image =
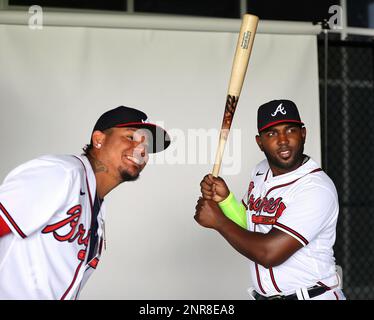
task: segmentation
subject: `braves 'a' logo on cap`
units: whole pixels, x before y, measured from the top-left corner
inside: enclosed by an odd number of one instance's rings
[[[274,113],[271,113],[271,116],[275,117],[277,114],[279,112],[284,115],[287,113],[283,106],[281,105],[284,103],[281,103],[276,109]]]

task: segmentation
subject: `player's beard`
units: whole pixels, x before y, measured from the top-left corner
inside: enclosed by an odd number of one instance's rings
[[[135,181],[139,178],[140,174],[139,173],[136,175],[132,175],[126,172],[122,172],[121,174],[122,182],[128,182]]]
[[[139,178],[140,174],[140,171],[134,174],[132,174],[127,170],[120,167],[119,170],[120,175],[122,182],[128,182],[135,181]]]
[[[302,143],[298,149],[289,160],[285,161],[280,160],[279,158],[264,150],[264,152],[268,161],[270,165],[278,169],[287,173],[296,169],[301,165],[304,158],[303,151],[304,153],[304,144],[303,145]]]

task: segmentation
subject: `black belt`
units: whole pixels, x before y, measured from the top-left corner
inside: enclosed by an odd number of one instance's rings
[[[253,291],[253,297],[257,300],[299,300],[296,293],[290,295],[284,296],[286,295],[275,295],[267,297],[259,294],[255,291]],[[312,287],[307,290],[309,297],[312,298],[320,295],[331,289],[329,287],[319,286],[317,285]]]

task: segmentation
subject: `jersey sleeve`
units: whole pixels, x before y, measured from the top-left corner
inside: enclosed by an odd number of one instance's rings
[[[71,182],[71,177],[68,171],[62,166],[51,161],[38,158],[28,162],[18,167],[8,174],[0,188],[0,215],[15,235],[24,238],[28,236],[45,225],[49,220],[63,205],[68,195]]]
[[[319,234],[333,219],[337,219],[338,207],[338,202],[337,195],[329,189],[323,186],[313,185],[315,186],[307,186],[298,192],[290,203],[286,205],[286,208],[275,224],[274,227],[287,233],[296,239],[304,246],[305,246]]]

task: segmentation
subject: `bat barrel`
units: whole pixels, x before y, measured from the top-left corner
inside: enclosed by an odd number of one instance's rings
[[[234,58],[233,63],[229,85],[228,92],[229,95],[240,96],[241,91],[247,69],[248,64],[251,53],[259,19],[258,17],[250,14],[244,14],[240,30]]]
[[[217,177],[219,173],[223,156],[224,150],[228,135],[241,91],[247,69],[250,56],[259,19],[256,15],[246,14],[243,17],[238,39],[234,58],[232,68],[228,90],[223,120],[222,122],[218,148],[212,173],[213,176]]]

